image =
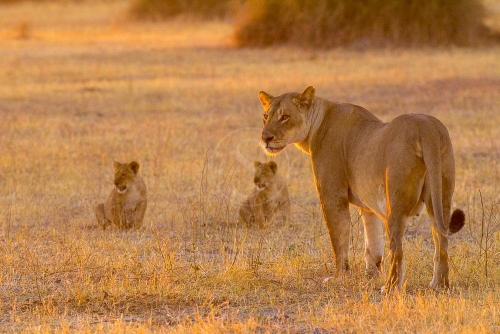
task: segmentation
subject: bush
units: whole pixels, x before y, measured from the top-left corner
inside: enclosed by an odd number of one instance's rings
[[[227,15],[231,7],[230,4],[233,0],[134,0],[129,11],[132,17],[143,19],[163,20],[182,14],[186,14],[193,15],[205,18],[221,18]]]
[[[235,22],[235,35],[237,43],[242,46],[263,46],[286,43],[304,46],[325,47],[348,46],[358,43],[381,46],[390,45],[406,46],[427,45],[473,45],[484,40],[488,33],[483,21],[485,10],[480,0],[247,0],[242,8],[238,11]]]

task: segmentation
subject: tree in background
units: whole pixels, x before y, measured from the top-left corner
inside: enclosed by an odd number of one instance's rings
[[[348,46],[357,43],[381,46],[390,45],[405,46],[428,45],[473,45],[483,42],[488,35],[488,31],[483,22],[485,10],[480,0],[247,0],[237,14],[235,22],[235,36],[238,44],[244,46],[262,46],[285,43],[303,46],[324,47]]]
[[[470,46],[479,45],[491,39],[492,33],[484,24],[485,9],[481,0],[133,0],[129,11],[133,17],[142,19],[163,20],[179,15],[192,15],[206,19],[225,18],[234,15],[234,33],[237,44],[241,46],[265,46],[279,44],[289,44],[307,47],[319,47],[326,48],[357,45],[370,46],[392,46],[449,45]]]

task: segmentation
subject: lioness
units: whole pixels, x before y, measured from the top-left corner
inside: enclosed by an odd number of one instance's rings
[[[358,207],[364,224],[366,269],[369,275],[379,275],[383,253],[383,227],[385,223],[390,247],[390,266],[386,286],[386,291],[395,286],[401,288],[403,281],[403,254],[402,241],[408,217],[420,212],[424,204],[431,219],[433,239],[435,247],[433,280],[429,283],[432,288],[448,286],[448,237],[463,227],[465,218],[462,210],[457,209],[450,215],[455,178],[454,158],[450,138],[446,128],[441,122],[432,116],[417,114],[408,114],[397,117],[389,123],[383,122],[362,107],[343,103],[335,103],[316,97],[314,87],[310,86],[301,93],[288,93],[275,97],[261,91],[259,97],[264,110],[261,143],[268,154],[275,155],[292,143],[310,155],[317,189],[333,247],[337,272],[348,269],[348,249],[350,226],[349,203]]]
[[[147,195],[146,186],[142,178],[138,175],[139,165],[137,162],[133,161],[129,163],[124,163],[114,162],[115,179],[114,181],[115,187],[110,193],[105,203],[98,204],[95,209],[95,212],[98,223],[104,228],[111,224],[113,224],[121,228],[139,228],[142,224],[147,204]]]
[[[249,226],[255,223],[262,228],[265,222],[269,222],[274,220],[280,223],[288,223],[290,212],[290,205],[288,191],[285,181],[277,172],[277,164],[273,161],[266,163],[261,163],[255,160],[254,164],[255,170],[254,183],[256,187],[247,199],[242,204],[239,211],[240,222],[244,223]]]

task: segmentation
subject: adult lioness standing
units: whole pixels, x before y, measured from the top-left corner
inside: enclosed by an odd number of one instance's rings
[[[390,266],[386,285],[387,291],[395,286],[401,288],[403,281],[403,256],[402,241],[408,217],[421,211],[424,204],[431,219],[432,233],[435,247],[433,279],[430,284],[432,288],[448,286],[448,237],[463,227],[465,218],[462,210],[456,210],[450,215],[455,178],[454,158],[450,138],[446,128],[441,122],[432,116],[415,114],[402,115],[385,124],[364,108],[355,105],[335,103],[316,97],[314,87],[310,86],[301,93],[288,93],[275,97],[261,91],[259,97],[264,109],[261,144],[269,154],[277,154],[292,143],[310,155],[316,185],[335,255],[336,271],[348,270],[348,250],[350,227],[349,203],[358,207],[364,223],[366,268],[369,275],[379,274],[383,251],[383,223],[386,225],[390,249]]]

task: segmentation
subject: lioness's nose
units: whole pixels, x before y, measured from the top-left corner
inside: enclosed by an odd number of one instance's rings
[[[265,131],[262,134],[262,141],[265,141],[263,142],[268,143],[274,139],[274,135],[271,134]]]

